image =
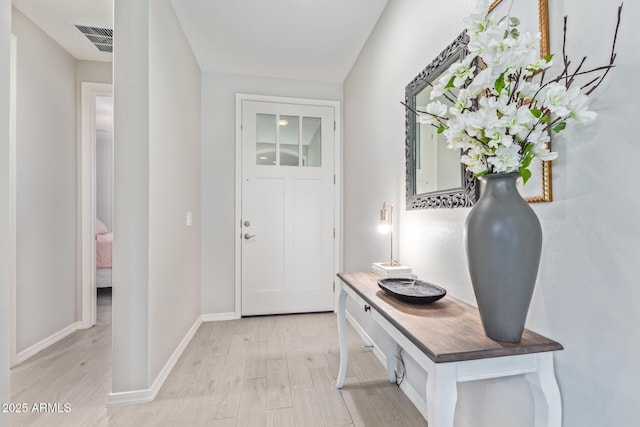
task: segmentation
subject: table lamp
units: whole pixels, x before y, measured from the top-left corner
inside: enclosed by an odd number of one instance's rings
[[[385,263],[373,263],[371,271],[383,277],[411,277],[411,268],[400,264],[394,260],[393,253],[393,204],[389,202],[384,202],[380,211],[380,222],[378,226],[378,231],[383,234],[389,234],[390,238],[390,253],[389,262]]]

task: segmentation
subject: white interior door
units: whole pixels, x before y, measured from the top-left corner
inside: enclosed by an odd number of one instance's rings
[[[242,314],[247,315],[325,311],[333,310],[334,213],[334,111],[333,107],[275,103],[243,100],[242,105],[242,235],[241,264]]]

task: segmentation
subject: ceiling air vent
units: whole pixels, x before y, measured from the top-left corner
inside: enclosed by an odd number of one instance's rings
[[[87,26],[81,25],[74,25],[82,34],[86,36],[89,40],[99,51],[104,52],[113,52],[113,29],[109,28]]]

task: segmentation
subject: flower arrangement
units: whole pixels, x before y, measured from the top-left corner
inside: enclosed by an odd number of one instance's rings
[[[431,102],[426,107],[426,111],[415,111],[421,123],[435,126],[446,138],[450,149],[462,149],[461,161],[477,176],[493,173],[505,173],[519,171],[525,183],[532,176],[529,168],[534,160],[550,161],[557,158],[557,153],[549,151],[550,131],[561,132],[571,120],[580,124],[590,124],[598,115],[589,109],[589,95],[597,88],[614,65],[616,40],[621,17],[622,5],[618,8],[618,17],[609,64],[588,70],[582,70],[586,57],[571,70],[571,62],[565,53],[567,25],[567,17],[564,21],[563,68],[557,76],[547,79],[547,72],[553,63],[553,54],[540,59],[538,48],[541,33],[533,34],[519,31],[520,22],[516,17],[506,16],[496,20],[488,16],[490,0],[479,0],[471,15],[465,19],[469,53],[462,61],[452,64],[433,87],[431,93]],[[579,84],[580,78],[594,74],[595,78]]]

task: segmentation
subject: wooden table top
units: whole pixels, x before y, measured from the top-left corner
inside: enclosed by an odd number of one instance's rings
[[[525,329],[520,342],[508,343],[495,341],[485,335],[477,308],[448,295],[440,300],[430,304],[411,304],[398,300],[379,288],[377,281],[381,278],[369,272],[357,272],[355,273],[339,273],[338,277],[358,294],[370,305],[400,331],[432,360],[436,363],[441,363],[562,350],[562,345],[550,339]]]

